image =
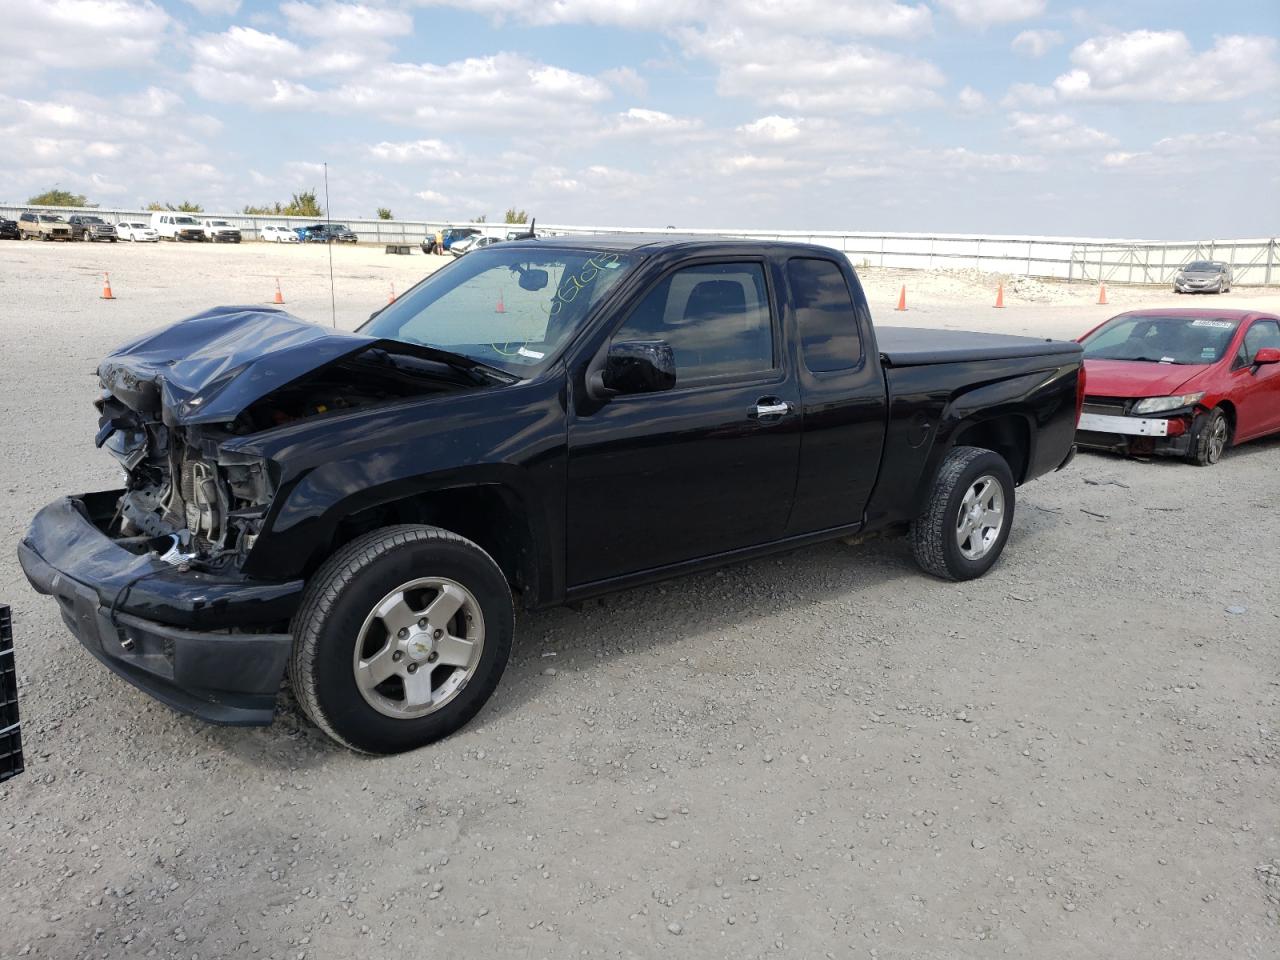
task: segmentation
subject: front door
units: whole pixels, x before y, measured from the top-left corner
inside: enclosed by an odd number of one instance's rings
[[[611,342],[664,340],[671,345],[676,360],[677,384],[668,392],[615,396],[602,404],[580,404],[569,425],[567,583],[572,587],[775,540],[782,536],[792,504],[800,443],[799,390],[784,345],[768,264],[761,259],[704,262],[674,270],[655,282],[613,331]]]
[[[1280,364],[1261,365],[1253,369],[1253,358],[1258,350],[1265,347],[1280,348],[1280,324],[1273,320],[1257,319],[1247,329],[1243,339],[1240,358],[1232,372],[1233,392],[1237,407],[1236,440],[1245,440],[1280,429]]]

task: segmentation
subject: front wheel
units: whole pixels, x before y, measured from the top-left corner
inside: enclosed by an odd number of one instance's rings
[[[328,560],[310,582],[292,626],[294,641],[290,672],[294,694],[307,716],[335,741],[355,750],[377,754],[399,753],[426,745],[459,730],[480,710],[496,688],[509,658],[514,627],[511,592],[500,568],[482,548],[460,536],[433,526],[403,525],[378,529],[349,543]]]
[[[910,526],[910,539],[916,562],[926,572],[949,580],[968,580],[982,576],[996,563],[1004,548],[1012,525],[1015,503],[1014,479],[1007,463],[999,454],[984,448],[961,446],[950,451],[939,468],[923,512]]]
[[[1230,423],[1222,408],[1216,408],[1210,412],[1197,416],[1192,424],[1192,438],[1187,458],[1190,462],[1200,466],[1209,466],[1217,463],[1230,445],[1231,433]]]

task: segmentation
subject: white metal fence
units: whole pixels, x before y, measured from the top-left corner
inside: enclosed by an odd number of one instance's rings
[[[823,245],[845,253],[855,265],[916,269],[964,269],[1074,281],[1167,285],[1181,266],[1194,260],[1218,260],[1232,264],[1235,284],[1246,286],[1280,284],[1280,238],[1173,241],[1146,241],[1097,238],[817,231],[681,230],[681,234],[803,241]],[[450,221],[342,220],[363,242],[378,244],[416,244],[442,227],[469,225]],[[247,240],[256,239],[263,225],[276,224],[293,228],[318,222],[313,218],[206,213],[197,216],[222,218],[238,226]],[[596,233],[644,233],[667,232],[653,229],[540,224],[538,232],[572,235]],[[41,208],[64,214],[95,213],[109,221],[150,219],[150,211],[111,208]],[[29,205],[0,204],[0,215],[13,219]],[[502,224],[473,224],[500,232],[509,229]]]

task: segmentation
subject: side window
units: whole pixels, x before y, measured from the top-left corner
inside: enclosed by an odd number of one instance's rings
[[[1247,331],[1244,338],[1244,351],[1246,355],[1246,363],[1251,363],[1258,350],[1265,347],[1280,348],[1280,325],[1276,321],[1264,320],[1255,321]]]
[[[773,327],[763,266],[757,262],[693,265],[670,274],[648,292],[613,337],[613,341],[662,340],[671,345],[675,358],[679,386],[716,377],[747,375],[771,370],[774,366]]]
[[[823,259],[798,258],[788,261],[788,275],[795,306],[804,362],[810,372],[821,373],[857,368],[862,359],[862,346],[853,301],[842,272],[835,263]]]

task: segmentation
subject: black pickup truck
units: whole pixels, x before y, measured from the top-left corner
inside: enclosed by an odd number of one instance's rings
[[[125,488],[60,498],[38,513],[18,552],[34,588],[56,598],[67,625],[106,666],[171,706],[217,723],[269,724],[285,671],[304,711],[331,737],[355,749],[379,754],[415,748],[449,734],[475,715],[496,688],[508,659],[514,628],[513,595],[527,608],[541,608],[827,539],[901,528],[925,572],[954,580],[981,576],[995,563],[1011,531],[1016,486],[1068,462],[1085,382],[1076,343],[930,330],[874,329],[860,283],[846,258],[818,245],[634,236],[560,238],[494,245],[452,262],[375,314],[355,333],[326,329],[267,308],[227,307],[208,311],[126,344],[101,362],[98,442],[125,467]]]

